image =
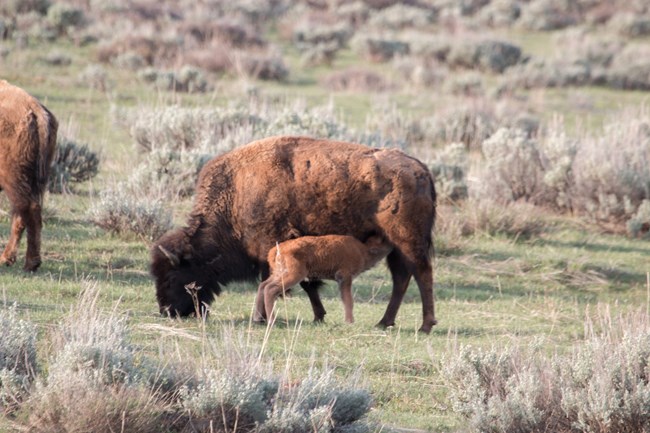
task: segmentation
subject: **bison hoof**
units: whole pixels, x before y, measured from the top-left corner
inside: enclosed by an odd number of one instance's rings
[[[385,321],[383,319],[375,326],[378,328],[385,329],[396,326],[394,322],[389,322]]]
[[[427,334],[430,334],[432,327],[437,324],[437,320],[435,319],[432,320],[426,323],[423,323],[421,327],[419,328],[419,332]]]
[[[33,259],[27,259],[23,268],[25,272],[35,272],[40,266],[42,262],[40,258],[37,258]]]

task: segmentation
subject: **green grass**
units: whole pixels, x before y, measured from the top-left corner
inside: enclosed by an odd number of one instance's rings
[[[429,336],[416,333],[422,319],[418,288],[411,283],[398,316],[397,326],[387,330],[375,328],[386,307],[391,289],[390,277],[383,264],[358,278],[353,285],[356,323],[346,325],[337,288],[331,283],[321,292],[328,312],[325,324],[313,325],[310,305],[303,291],[295,288],[292,298],[278,302],[279,320],[270,333],[264,354],[280,366],[290,357],[294,374],[300,378],[312,358],[335,367],[343,378],[360,367],[375,400],[371,417],[390,426],[428,431],[453,431],[464,424],[451,410],[438,367],[441,359],[459,345],[489,346],[501,344],[523,345],[540,340],[548,352],[564,350],[584,337],[586,320],[608,309],[614,318],[620,312],[650,309],[650,289],[647,282],[650,243],[602,233],[568,218],[549,219],[549,230],[540,237],[525,241],[481,235],[465,239],[461,248],[436,258],[435,271],[438,324]],[[133,79],[132,74],[105,66],[115,87],[107,94],[87,88],[75,80],[85,63],[93,62],[93,50],[65,45],[58,47],[74,55],[72,65],[56,69],[37,60],[52,47],[48,46],[12,53],[3,66],[3,77],[37,95],[56,114],[62,125],[70,125],[80,139],[102,154],[101,176],[77,195],[49,195],[46,202],[47,218],[43,234],[44,264],[36,274],[23,274],[24,239],[16,267],[0,269],[0,300],[7,305],[16,303],[22,316],[37,323],[44,337],[58,325],[78,296],[84,279],[96,280],[102,292],[102,306],[128,315],[138,345],[146,351],[157,354],[160,346],[172,342],[181,350],[200,355],[200,347],[190,339],[173,336],[172,329],[200,337],[201,328],[195,320],[171,320],[158,316],[153,284],[148,274],[148,244],[137,239],[122,239],[105,233],[88,222],[86,212],[94,193],[101,191],[108,182],[127,174],[138,157],[126,131],[112,123],[109,113],[110,105],[131,106],[177,102],[190,105],[222,105],[237,94],[238,82],[220,83],[219,90],[207,95],[163,95]],[[310,105],[326,103],[331,96],[349,124],[362,126],[376,96],[352,93],[331,94],[318,86],[318,80],[329,71],[323,67],[295,72],[287,84],[259,83],[264,95],[305,98]],[[577,120],[587,118],[588,125],[619,105],[637,105],[646,101],[647,94],[594,89],[544,91],[541,110],[546,117],[558,112]],[[213,336],[230,324],[261,345],[267,329],[249,322],[257,283],[231,284],[213,304],[206,331]],[[390,101],[410,115],[425,115],[446,102],[432,91],[389,94]],[[534,35],[525,37],[526,47],[537,54],[546,46]],[[178,223],[183,221],[188,203],[172,203]],[[6,242],[10,223],[6,215],[0,219],[0,240]],[[349,66],[360,62],[353,53],[345,50],[339,64]],[[575,94],[589,102],[576,112]],[[290,66],[297,68],[296,53],[290,53]],[[1,209],[9,209],[5,199]]]
[[[270,334],[265,354],[281,365],[290,357],[296,377],[304,373],[312,357],[335,368],[344,378],[360,366],[375,400],[372,418],[388,425],[432,431],[449,431],[463,424],[451,411],[445,399],[446,391],[437,368],[439,360],[457,345],[489,346],[497,344],[523,345],[541,339],[549,351],[560,350],[583,338],[585,319],[606,308],[615,313],[648,308],[647,264],[650,248],[647,242],[600,234],[564,223],[537,239],[525,242],[514,242],[509,238],[480,236],[470,239],[461,252],[436,258],[437,325],[429,336],[416,333],[422,317],[417,287],[413,283],[407,293],[395,328],[383,330],[374,326],[383,313],[390,293],[390,278],[384,266],[380,265],[357,279],[353,285],[356,322],[351,325],[344,323],[342,306],[336,286],[330,283],[322,292],[327,313],[325,324],[315,326],[307,296],[298,287],[286,302],[279,301],[279,320]],[[83,219],[84,201],[74,196],[49,196],[48,207],[57,211],[46,222],[44,234],[44,264],[37,274],[24,274],[18,266],[1,269],[0,282],[3,303],[18,305],[22,315],[38,324],[45,333],[57,325],[76,301],[84,279],[98,280],[104,307],[110,310],[117,302],[117,311],[128,315],[139,345],[146,351],[156,352],[160,344],[169,340],[167,329],[181,330],[200,336],[200,325],[194,320],[171,320],[158,316],[153,285],[147,274],[148,246],[137,240],[125,240],[107,235]],[[266,327],[249,323],[256,287],[255,283],[231,284],[214,303],[207,324],[207,334],[218,335],[219,328],[232,324],[260,345],[265,337]],[[200,352],[190,341],[179,339],[185,350]],[[0,224],[0,233],[6,236],[9,221],[5,217]]]

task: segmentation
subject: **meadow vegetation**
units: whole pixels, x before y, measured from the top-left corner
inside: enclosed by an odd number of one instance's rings
[[[650,116],[647,97],[650,86],[650,7],[642,0],[503,0],[398,2],[390,0],[334,1],[154,1],[8,0],[0,4],[0,77],[26,89],[46,104],[60,120],[58,150],[45,206],[44,263],[34,276],[11,267],[0,271],[0,431],[338,432],[471,431],[643,432],[649,430],[650,274]],[[278,319],[272,328],[250,323],[256,283],[228,285],[205,319],[173,320],[159,316],[148,268],[148,245],[168,229],[181,224],[191,205],[196,175],[209,159],[258,138],[281,134],[306,135],[401,149],[423,161],[435,175],[439,201],[435,238],[436,326],[429,337],[415,333],[421,312],[416,286],[408,290],[394,329],[374,328],[389,300],[390,274],[381,265],[354,280],[355,324],[345,324],[335,285],[324,288],[325,324],[311,324],[308,298],[300,292],[277,302]],[[9,233],[8,201],[1,196],[0,230]]]

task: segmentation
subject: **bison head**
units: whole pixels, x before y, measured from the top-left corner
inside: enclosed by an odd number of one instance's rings
[[[183,230],[179,229],[168,233],[159,239],[153,246],[151,252],[151,273],[154,278],[156,286],[156,296],[161,314],[174,316],[188,316],[196,313],[200,314],[206,304],[210,304],[219,293],[220,289],[215,271],[205,264],[205,260],[195,257],[187,235]]]

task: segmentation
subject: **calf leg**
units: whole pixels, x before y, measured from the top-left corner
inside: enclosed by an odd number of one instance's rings
[[[405,293],[412,275],[408,269],[405,258],[399,250],[395,249],[387,256],[387,263],[393,279],[393,286],[390,300],[384,315],[377,326],[386,327],[394,326],[397,313],[400,307]]]
[[[276,298],[287,291],[292,287],[303,279],[305,274],[289,276],[283,279],[278,279],[274,274],[269,278],[263,288],[266,317],[268,321],[272,320],[272,314]]]
[[[338,283],[342,301],[344,305],[345,315],[345,321],[348,323],[354,323],[353,312],[353,299],[351,290],[352,280],[351,276],[344,276],[337,272],[336,276],[336,280]]]
[[[264,300],[264,288],[270,276],[270,269],[268,264],[261,264],[261,273],[262,281],[258,287],[255,303],[255,309],[253,315],[253,321],[257,323],[263,323],[266,319],[266,314]]]

